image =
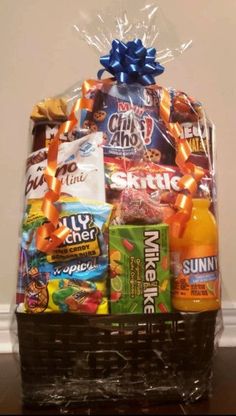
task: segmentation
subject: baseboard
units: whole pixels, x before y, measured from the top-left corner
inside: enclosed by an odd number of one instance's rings
[[[223,332],[219,341],[219,345],[222,347],[236,347],[236,300],[235,302],[224,301],[222,304],[223,325],[224,327]]]
[[[8,353],[13,352],[13,345],[14,343],[12,337],[12,332],[11,334],[10,328],[12,327],[12,323],[13,315],[11,311],[10,305],[4,304],[0,304],[0,353]]]
[[[17,350],[16,331],[16,324],[13,313],[11,311],[10,305],[4,304],[0,304],[0,353],[10,353]],[[219,345],[222,347],[236,347],[236,302],[223,302],[222,309],[223,321],[224,329],[222,334],[219,340]]]

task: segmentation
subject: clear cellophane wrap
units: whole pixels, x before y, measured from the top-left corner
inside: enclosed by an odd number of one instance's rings
[[[157,6],[145,5],[131,20],[126,13],[119,17],[98,14],[90,23],[82,21],[74,27],[86,42],[97,50],[100,56],[97,75],[69,88],[65,93],[42,100],[34,106],[31,115],[31,152],[27,159],[25,177],[25,200],[20,242],[19,268],[16,303],[24,401],[46,404],[59,404],[63,407],[86,400],[113,400],[141,398],[164,400],[195,400],[209,391],[214,348],[219,338],[214,335],[221,331],[220,294],[215,169],[214,126],[208,118],[201,102],[183,91],[161,86],[157,77],[163,72],[165,64],[183,53],[191,43],[172,41],[170,34],[163,29],[163,19]],[[50,383],[42,380],[42,366],[45,366]],[[167,32],[171,46],[166,46],[164,37]],[[37,343],[37,351],[31,352]]]

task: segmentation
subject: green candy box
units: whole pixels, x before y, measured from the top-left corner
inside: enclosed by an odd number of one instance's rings
[[[171,311],[170,274],[169,242],[168,233],[168,225],[164,224],[157,224],[153,225],[128,225],[110,226],[109,231],[110,280],[110,297],[111,313],[162,313]]]

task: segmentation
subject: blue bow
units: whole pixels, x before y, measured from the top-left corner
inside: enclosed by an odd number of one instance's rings
[[[100,69],[97,74],[98,78],[100,79],[105,71],[107,71],[115,77],[118,83],[127,83],[127,84],[136,82],[145,85],[155,84],[155,77],[163,73],[164,67],[157,62],[155,62],[156,48],[145,48],[139,38],[132,41],[125,43],[116,39],[112,41],[112,48],[109,55],[102,56],[100,59],[100,63],[104,66],[105,69]]]

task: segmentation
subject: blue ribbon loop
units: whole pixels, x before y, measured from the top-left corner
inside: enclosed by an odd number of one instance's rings
[[[157,62],[155,62],[156,48],[145,48],[139,38],[125,43],[116,39],[112,41],[112,48],[109,54],[101,57],[100,62],[104,69],[100,69],[97,74],[97,75],[100,80],[105,70],[114,76],[118,83],[139,83],[143,85],[150,85],[155,84],[155,77],[163,73],[165,68]]]

